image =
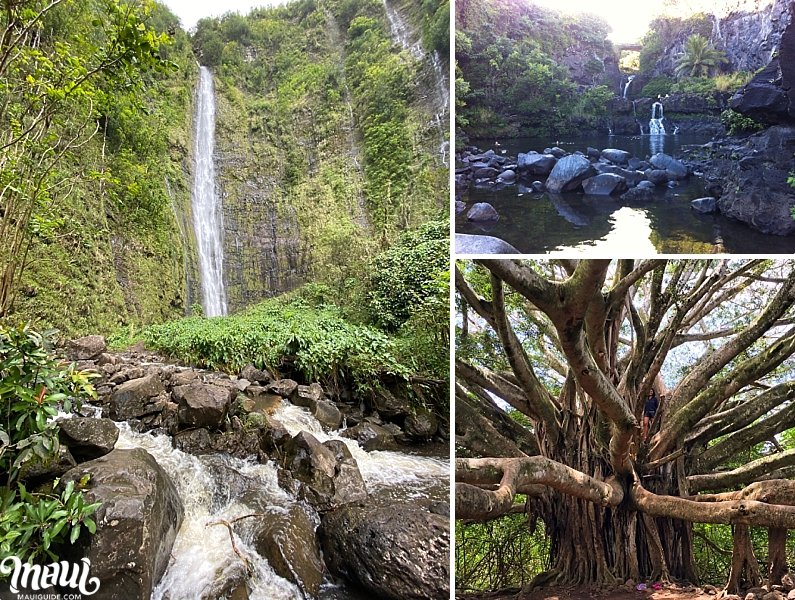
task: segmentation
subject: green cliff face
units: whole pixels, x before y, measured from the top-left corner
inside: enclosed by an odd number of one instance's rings
[[[288,291],[309,280],[341,286],[361,262],[391,242],[399,232],[426,221],[447,207],[447,169],[440,149],[447,131],[446,101],[439,108],[439,84],[431,56],[418,43],[423,29],[415,26],[409,49],[393,41],[384,3],[362,1],[354,2],[297,2],[284,7],[256,10],[244,18],[235,15],[200,21],[193,42],[200,61],[214,68],[216,84],[216,175],[223,206],[225,242],[225,284],[231,313],[262,299]]]

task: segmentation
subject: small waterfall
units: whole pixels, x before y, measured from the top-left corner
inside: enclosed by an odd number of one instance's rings
[[[614,135],[612,127],[609,124],[608,127],[609,136],[613,136]]]
[[[674,128],[673,134],[675,135],[678,134],[679,128],[680,127],[675,125]]]
[[[636,111],[636,100],[632,100],[633,112],[633,117],[637,118]]]
[[[633,81],[635,77],[634,75],[629,75],[628,78],[627,82],[625,85],[623,92],[623,98],[627,99],[627,95],[628,89],[632,81]],[[634,100],[633,102],[633,108],[634,106]]]
[[[663,105],[659,102],[655,102],[652,106],[652,115],[649,123],[650,131],[650,135],[665,135],[666,133],[664,126],[662,122],[663,118]],[[659,118],[656,117],[657,112],[656,110],[659,105]]]
[[[391,36],[393,40],[401,45],[404,50],[407,48],[415,59],[420,60],[424,59],[424,53],[421,47],[421,43],[419,40],[412,43],[410,37],[410,31],[408,26],[399,14],[394,8],[390,7],[386,0],[383,0],[386,14],[390,24]]]
[[[215,190],[214,151],[215,108],[212,75],[206,67],[200,67],[200,77],[196,113],[195,144],[195,164],[192,200],[192,211],[198,251],[204,304],[204,312],[207,317],[222,316],[227,314],[227,303],[223,280],[223,220],[220,202]]]

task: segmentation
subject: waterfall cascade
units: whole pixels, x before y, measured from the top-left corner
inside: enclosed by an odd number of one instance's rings
[[[199,260],[205,315],[210,317],[227,315],[227,304],[223,278],[223,219],[220,202],[215,190],[214,147],[215,123],[215,108],[212,75],[206,67],[200,67],[200,76],[196,111],[194,180],[192,198],[192,210]]]
[[[627,82],[624,87],[623,94],[623,98],[627,99],[627,95],[628,89],[631,83],[634,80],[635,76],[631,74],[628,78]],[[634,105],[634,100],[633,102],[633,107]]]
[[[659,102],[655,102],[652,106],[652,115],[649,123],[650,131],[650,135],[665,135],[666,133],[664,126],[662,122],[663,118],[663,105]],[[656,117],[657,112],[656,110],[659,106],[659,117]]]

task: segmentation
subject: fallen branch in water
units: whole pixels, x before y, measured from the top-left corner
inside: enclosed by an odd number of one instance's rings
[[[272,516],[268,514],[256,513],[252,513],[235,518],[230,521],[222,520],[224,519],[214,522],[209,522],[204,525],[207,527],[217,525],[225,525],[229,531],[231,544],[234,551],[241,559],[244,563],[248,572],[252,570],[249,562],[238,549],[235,543],[234,534],[231,524],[250,517],[261,517]]]

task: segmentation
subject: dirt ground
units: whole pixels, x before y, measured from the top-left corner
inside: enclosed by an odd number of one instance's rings
[[[639,591],[634,589],[630,592],[622,589],[610,591],[597,591],[579,587],[553,587],[541,588],[522,594],[519,588],[497,592],[469,593],[456,593],[456,600],[706,600],[716,597],[715,592],[711,595],[691,585],[685,585],[669,584],[664,586],[659,590],[652,589],[650,584],[646,590]]]

